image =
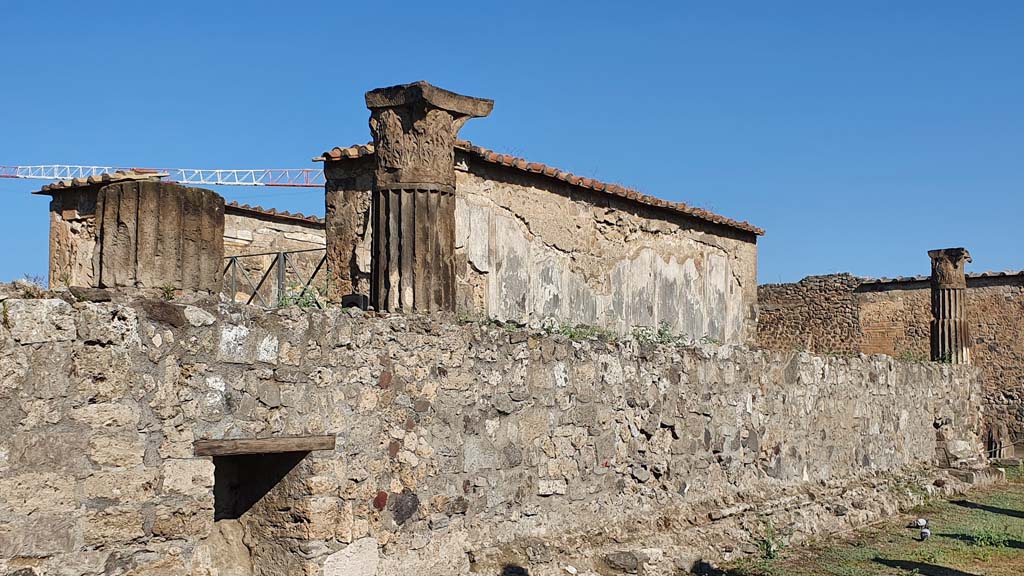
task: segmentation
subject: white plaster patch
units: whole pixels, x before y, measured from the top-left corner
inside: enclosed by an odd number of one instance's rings
[[[277,337],[269,334],[263,338],[258,347],[257,354],[257,358],[260,362],[276,364],[278,356],[279,345],[279,341]]]
[[[323,576],[372,576],[376,574],[379,562],[378,544],[376,538],[364,538],[354,542],[345,548],[329,556],[323,565]]]
[[[218,353],[221,357],[230,361],[230,359],[243,358],[245,353],[245,344],[250,332],[249,328],[239,325],[224,325],[221,330]]]
[[[569,376],[568,368],[564,362],[558,362],[553,367],[553,373],[556,386],[560,388],[568,386]]]
[[[192,306],[186,306],[183,312],[186,320],[191,326],[196,327],[211,325],[216,321],[216,318],[211,314],[203,309]]]
[[[226,389],[226,384],[223,378],[215,375],[207,378],[207,385],[213,390],[220,392],[224,392]]]

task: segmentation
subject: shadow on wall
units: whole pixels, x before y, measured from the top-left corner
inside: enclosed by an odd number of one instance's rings
[[[287,475],[309,452],[285,452],[277,453],[225,456],[214,457],[215,472],[214,495],[214,520],[237,519],[243,515]]]

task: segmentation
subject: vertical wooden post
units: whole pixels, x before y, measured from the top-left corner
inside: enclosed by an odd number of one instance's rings
[[[932,263],[931,286],[931,303],[933,318],[931,324],[931,356],[933,361],[957,364],[970,364],[970,333],[966,311],[966,285],[965,264],[972,261],[969,252],[963,247],[928,251]]]
[[[464,96],[440,89],[423,82],[368,91],[365,102],[371,111],[370,127],[374,137],[376,164],[372,202],[373,240],[371,283],[371,303],[377,310],[430,312],[455,310],[455,190],[454,147],[458,131],[469,118],[487,116],[493,107],[493,101]]]

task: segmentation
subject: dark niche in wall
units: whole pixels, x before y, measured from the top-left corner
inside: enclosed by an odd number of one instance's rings
[[[293,470],[309,452],[289,452],[219,456],[213,458],[215,469],[214,498],[214,510],[215,520],[238,519],[244,514]]]

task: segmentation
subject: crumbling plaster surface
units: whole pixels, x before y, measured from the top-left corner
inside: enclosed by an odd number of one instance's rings
[[[331,275],[332,299],[337,300],[348,294],[370,295],[372,228],[370,217],[374,166],[371,156],[342,162],[326,162],[324,168],[326,180],[325,193],[325,221],[327,241],[328,271]]]
[[[257,253],[324,248],[326,243],[323,224],[312,222],[305,224],[279,221],[269,217],[260,217],[246,214],[226,213],[224,238],[225,256],[232,256]]]
[[[705,223],[542,177],[476,161],[459,152],[456,157],[456,232],[457,308],[462,315],[530,323],[552,318],[560,323],[599,326],[624,335],[637,326],[657,328],[664,324],[674,333],[700,340],[750,344],[756,332],[756,237]],[[339,286],[347,282],[355,291],[368,290],[372,228],[369,215],[372,182],[367,159],[327,162],[327,226],[330,261]]]
[[[691,227],[646,207],[628,206],[625,201],[497,167],[479,166],[458,173],[456,245],[465,255],[466,266],[460,279],[466,308],[503,321],[527,322],[553,318],[563,323],[602,326],[624,335],[637,326],[657,327],[665,325],[674,333],[693,338],[732,343],[745,343],[754,329],[756,285],[756,244]]]
[[[50,202],[49,264],[48,275],[51,290],[69,286],[85,286],[92,285],[94,281],[93,260],[96,247],[95,213],[96,203],[96,185],[79,191],[69,191],[54,195]]]
[[[98,302],[27,299],[0,285],[4,313],[0,339],[0,571],[40,574],[250,575],[290,574],[363,575],[498,573],[503,565],[527,566],[532,574],[559,574],[572,565],[581,574],[613,574],[628,560],[650,575],[669,575],[697,559],[751,554],[767,519],[799,538],[863,524],[918,501],[938,475],[951,490],[957,482],[929,468],[938,449],[968,461],[977,456],[978,384],[975,368],[899,363],[885,356],[830,357],[759,351],[734,346],[681,348],[638,342],[573,341],[562,336],[419,316],[378,318],[353,310],[304,311],[296,308],[267,311],[205,300],[187,304],[149,300]],[[324,433],[337,435],[337,449],[309,455],[240,520],[213,523],[214,464],[192,455],[193,440]]]

